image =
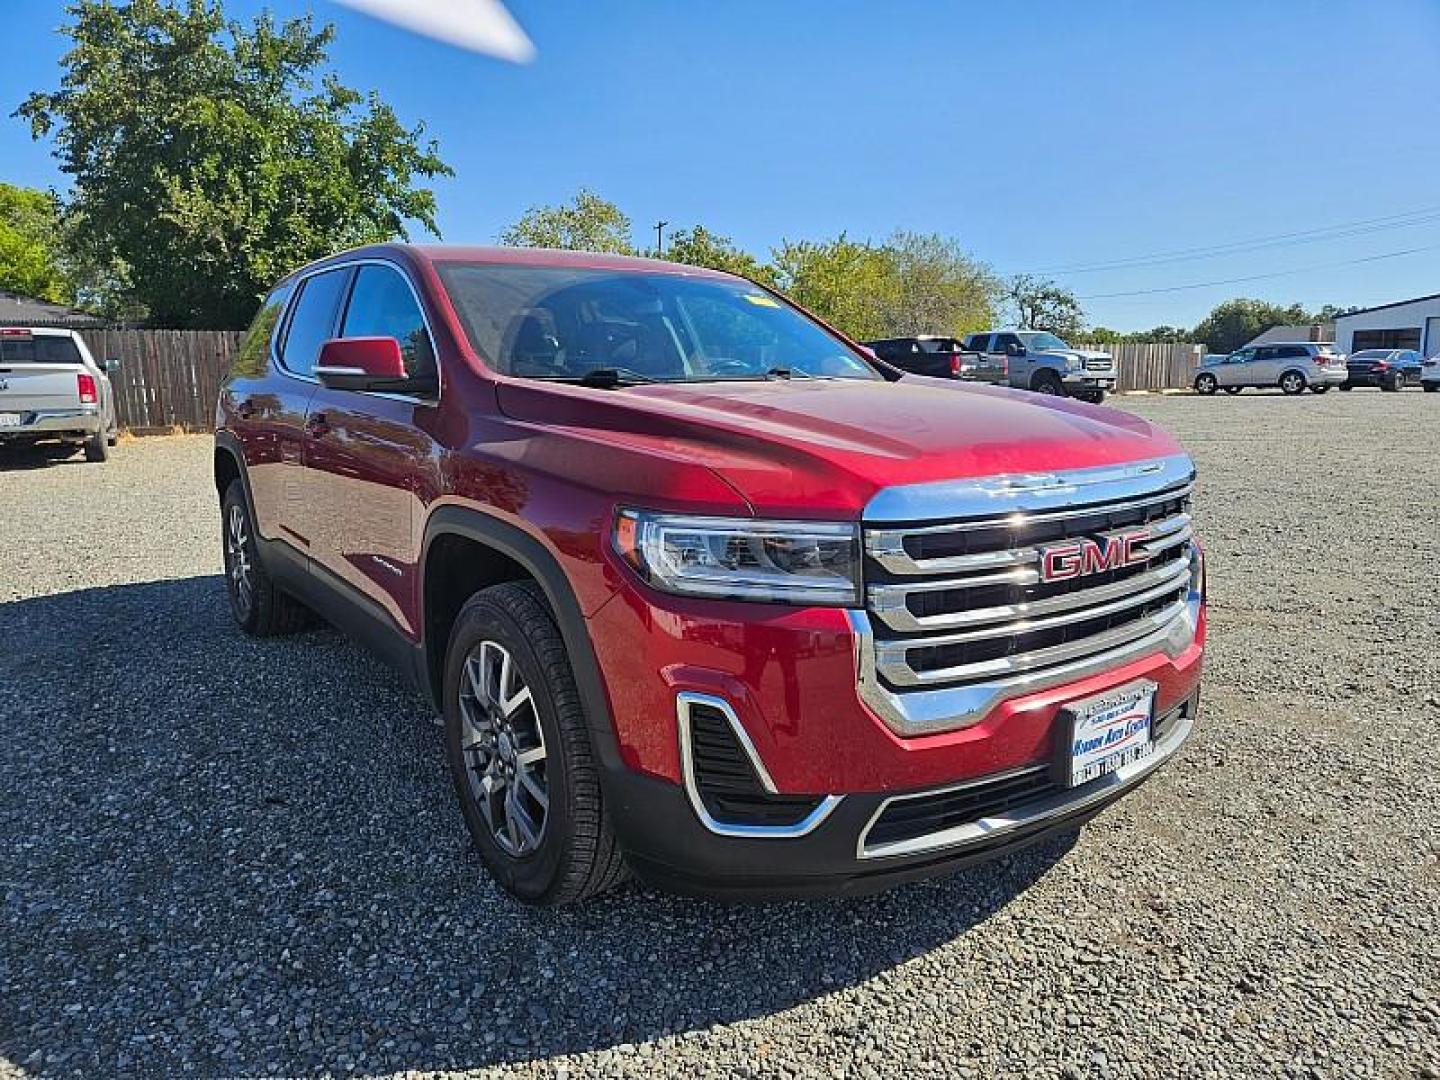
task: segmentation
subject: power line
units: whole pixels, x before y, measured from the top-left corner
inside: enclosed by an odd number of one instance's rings
[[[1393,258],[1439,249],[1440,244],[1432,244],[1388,253],[1274,272],[1172,286],[1077,296],[1079,300],[1107,299],[1176,292],[1263,280]]]
[[[1394,229],[1415,227],[1440,221],[1440,207],[1431,207],[1388,216],[1213,245],[1167,251],[1090,264],[1070,264],[1030,271],[1037,274],[1080,274],[1220,257],[1270,248],[1351,238]]]

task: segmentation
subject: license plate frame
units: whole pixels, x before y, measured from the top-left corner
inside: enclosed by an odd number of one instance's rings
[[[16,412],[6,412],[0,411],[0,428],[15,427],[23,426],[23,414]]]
[[[1063,739],[1055,766],[1056,780],[1067,788],[1078,787],[1149,756],[1154,750],[1154,724],[1157,683],[1141,679],[1066,705],[1059,715],[1059,730]]]

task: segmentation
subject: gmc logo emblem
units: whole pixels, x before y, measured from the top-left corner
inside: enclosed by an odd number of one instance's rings
[[[1040,549],[1041,558],[1040,577],[1042,582],[1062,581],[1120,568],[1147,561],[1152,556],[1142,545],[1151,538],[1148,529],[1129,533],[1112,535],[1096,540],[1083,538],[1047,545]]]

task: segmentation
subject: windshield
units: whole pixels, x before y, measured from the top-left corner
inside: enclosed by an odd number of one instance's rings
[[[1054,335],[1047,332],[1025,332],[1018,335],[1028,351],[1066,350],[1070,347],[1061,339]]]
[[[625,380],[682,382],[764,378],[779,375],[879,380],[879,375],[839,339],[773,296],[746,282],[670,274],[456,262],[439,264],[439,273],[476,351],[500,373],[527,378],[580,379],[590,372],[613,371]]]

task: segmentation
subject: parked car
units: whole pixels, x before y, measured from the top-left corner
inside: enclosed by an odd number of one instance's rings
[[[1434,356],[1423,360],[1420,378],[1420,383],[1425,392],[1430,392],[1440,391],[1440,356]]]
[[[1207,355],[1202,362],[1192,384],[1197,393],[1210,395],[1221,389],[1235,395],[1247,387],[1279,387],[1286,395],[1299,395],[1307,389],[1322,395],[1332,387],[1344,385],[1346,374],[1343,356],[1329,343],[1280,343],[1247,346],[1217,360],[1214,354]]]
[[[1113,357],[1108,353],[1075,349],[1054,334],[1042,331],[1000,330],[970,334],[965,339],[965,349],[977,355],[973,377],[976,381],[1030,390],[1044,394],[1075,397],[1098,405],[1115,386],[1117,373]]]
[[[1419,385],[1422,380],[1422,359],[1419,353],[1413,350],[1387,349],[1370,349],[1352,353],[1346,362],[1347,378],[1339,389],[1349,391],[1355,387],[1374,386],[1386,391],[1397,391],[1406,385]]]
[[[118,369],[118,360],[109,360],[102,366],[96,363],[79,334],[65,329],[0,327],[0,445],[29,445],[53,441],[84,449],[85,459],[94,462],[105,461],[118,433],[113,390],[109,375]]]
[[[942,873],[1074,828],[1172,758],[1195,724],[1205,625],[1203,560],[1188,514],[1195,468],[1172,438],[1139,418],[1003,390],[878,371],[859,346],[827,330],[779,294],[725,273],[615,256],[528,250],[381,245],[330,257],[280,281],[266,300],[219,395],[214,463],[230,609],[242,630],[258,637],[297,628],[311,609],[366,642],[414,679],[444,716],[446,750],[461,809],[482,860],[503,887],[530,903],[573,901],[615,884],[627,868],[664,887],[727,894],[862,891]]]
[[[880,359],[912,374],[944,378],[972,378],[979,359],[978,355],[966,351],[961,340],[951,336],[928,335],[873,340],[864,343]]]

